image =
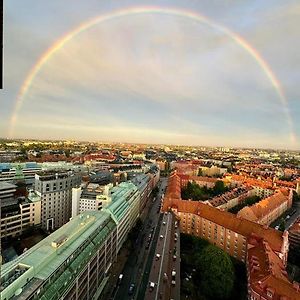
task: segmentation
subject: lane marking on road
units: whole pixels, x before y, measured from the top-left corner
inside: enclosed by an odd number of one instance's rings
[[[157,300],[159,289],[161,274],[162,270],[162,266],[164,258],[165,247],[167,239],[165,235],[163,249],[161,257],[160,269],[159,274],[158,280],[156,293],[155,300]],[[165,233],[166,232],[167,234],[168,230],[170,218],[170,214],[168,212],[168,219],[166,229]]]

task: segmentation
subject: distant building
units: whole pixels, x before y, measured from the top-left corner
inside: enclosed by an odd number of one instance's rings
[[[72,188],[72,218],[79,214],[83,213],[85,211],[99,211],[108,206],[111,202],[110,190],[113,186],[111,183],[104,186],[101,186],[97,184],[90,183],[85,187]]]
[[[80,174],[73,171],[61,171],[63,170],[56,171],[52,170],[48,171],[40,172],[35,175],[35,190],[37,194],[41,197],[42,208],[41,219],[41,225],[43,229],[49,231],[57,229],[63,225],[68,222],[71,216],[72,204],[72,187],[79,187],[81,182],[81,178]]]
[[[184,187],[188,185],[186,184],[189,182],[194,182],[200,186],[201,187],[213,188],[218,180],[220,180],[220,179],[208,177],[200,176],[194,176],[183,174],[178,174],[179,177],[181,181],[181,185]]]
[[[213,206],[226,211],[235,206],[241,203],[246,199],[254,195],[254,192],[252,188],[246,187],[239,187],[220,195],[212,198],[204,202],[208,203]]]
[[[25,182],[28,185],[33,185],[36,172],[40,171],[42,167],[38,166],[35,162],[29,162],[25,163],[0,163],[0,182],[5,182],[16,183],[21,180]]]

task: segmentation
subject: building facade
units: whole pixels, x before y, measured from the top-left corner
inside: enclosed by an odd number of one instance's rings
[[[41,198],[35,193],[31,192],[25,199],[25,197],[16,199],[9,205],[7,205],[1,209],[1,239],[9,237],[14,237],[20,235],[27,229],[31,226],[39,226],[41,222]]]
[[[3,265],[1,270],[0,295],[2,300],[9,300],[18,298],[26,300],[50,300],[63,299],[67,300],[92,299],[98,299],[107,281],[111,266],[116,260],[117,254],[126,239],[129,232],[134,226],[139,215],[140,192],[132,182],[124,182],[113,188],[111,192],[112,201],[108,206],[100,211],[87,211],[73,218],[67,223],[13,261]]]
[[[181,182],[179,177],[175,172],[169,177],[168,187],[162,205],[162,211],[173,211],[180,221],[180,228],[182,232],[203,238],[246,264],[248,275],[248,297],[252,300],[264,300],[268,299],[281,300],[295,300],[300,299],[300,290],[298,283],[291,283],[288,278],[285,270],[289,246],[288,235],[287,230],[283,233],[263,225],[236,216],[230,213],[218,209],[199,201],[187,201],[181,199]],[[260,261],[258,255],[264,256]],[[260,243],[265,246],[259,247]],[[255,263],[257,267],[253,267]]]
[[[249,207],[245,207],[238,212],[237,216],[263,225],[269,225],[278,218],[288,209],[292,206],[292,191],[287,191],[289,190],[283,191],[279,190],[274,194],[268,197],[263,199],[257,203]]]
[[[57,229],[63,225],[68,222],[71,216],[72,204],[72,187],[79,187],[81,182],[81,178],[80,174],[73,171],[59,171],[48,171],[40,172],[35,175],[35,190],[37,194],[41,197],[41,225],[44,230],[51,231]]]

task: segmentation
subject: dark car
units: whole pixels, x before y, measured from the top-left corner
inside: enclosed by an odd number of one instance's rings
[[[135,287],[135,284],[131,283],[133,284],[130,284],[128,292],[128,295],[132,295],[134,291]]]

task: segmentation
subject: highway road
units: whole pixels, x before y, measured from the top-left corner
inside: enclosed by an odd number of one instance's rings
[[[146,215],[143,227],[139,235],[136,243],[135,248],[129,255],[126,263],[122,271],[123,277],[119,285],[116,286],[114,291],[112,299],[116,300],[137,299],[139,292],[144,273],[147,272],[146,269],[147,263],[149,259],[152,260],[149,256],[153,255],[153,250],[156,246],[157,231],[159,227],[159,219],[161,219],[160,209],[161,198],[166,188],[167,184],[167,178],[162,177],[160,181],[161,182],[158,194],[154,203],[152,201],[149,205],[148,215]],[[134,288],[133,293],[129,293],[129,288],[131,284],[134,284]],[[146,246],[150,240],[149,247]],[[148,237],[151,233],[151,238]]]

